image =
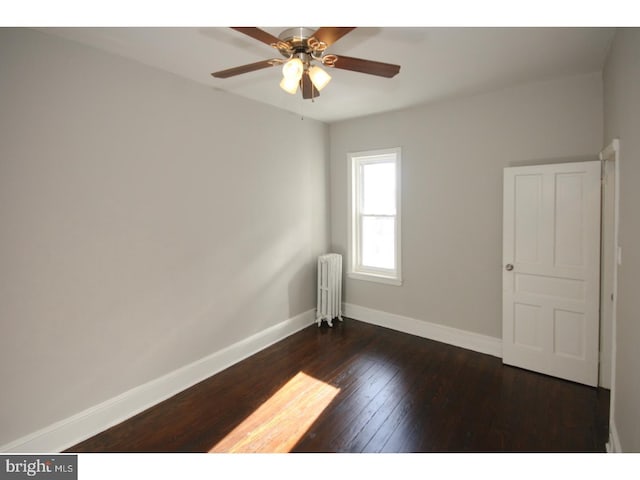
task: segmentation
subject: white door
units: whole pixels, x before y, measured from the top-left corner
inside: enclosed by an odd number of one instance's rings
[[[600,228],[600,161],[504,168],[503,255],[503,363],[594,386],[598,384]]]

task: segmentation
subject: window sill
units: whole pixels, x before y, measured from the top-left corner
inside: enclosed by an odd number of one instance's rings
[[[380,283],[397,286],[402,286],[402,280],[395,277],[391,277],[372,273],[352,272],[347,273],[347,277],[353,279],[368,281]]]

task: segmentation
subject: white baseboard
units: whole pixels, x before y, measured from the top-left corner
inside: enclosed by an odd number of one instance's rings
[[[131,417],[242,360],[308,326],[315,322],[315,308],[280,323],[204,358],[176,370],[72,416],[0,447],[0,452],[17,453],[43,453],[60,452]]]
[[[490,355],[502,358],[502,343],[501,339],[471,332],[398,315],[351,304],[345,303],[343,307],[343,315],[347,317],[410,334]]]
[[[609,431],[609,441],[606,445],[606,449],[607,453],[624,453],[621,447],[616,425],[612,422],[610,422]]]

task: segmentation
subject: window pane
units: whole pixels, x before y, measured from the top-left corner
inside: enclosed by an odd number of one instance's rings
[[[367,214],[381,214],[394,215],[396,210],[395,201],[396,190],[395,163],[391,162],[386,163],[374,163],[362,165],[362,213]]]
[[[362,216],[362,235],[361,242],[362,266],[389,269],[395,269],[394,233],[395,217],[380,217]]]

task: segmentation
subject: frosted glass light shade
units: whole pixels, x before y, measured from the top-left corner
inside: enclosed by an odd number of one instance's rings
[[[318,66],[311,66],[308,72],[311,80],[313,84],[318,91],[322,90],[331,80],[331,76]]]
[[[288,79],[287,77],[283,77],[283,78],[280,83],[280,87],[285,91],[293,95],[297,92],[299,84],[299,79]]]
[[[293,58],[285,63],[282,69],[283,75],[286,79],[299,81],[303,74],[304,68],[302,61],[298,58]]]

